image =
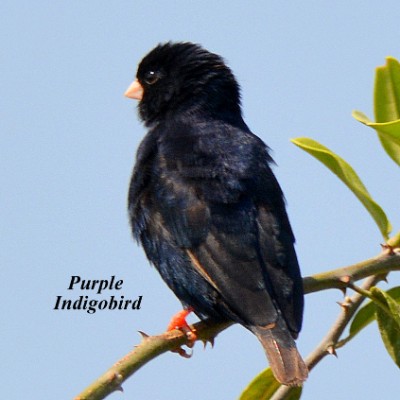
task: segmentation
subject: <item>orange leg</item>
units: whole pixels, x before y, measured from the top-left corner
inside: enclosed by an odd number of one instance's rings
[[[186,320],[186,318],[192,311],[193,313],[193,309],[191,307],[189,308],[181,311],[174,315],[170,321],[166,331],[170,331],[176,329],[182,330],[186,334],[188,339],[192,342],[194,342],[197,338],[197,337],[194,331],[189,325]]]

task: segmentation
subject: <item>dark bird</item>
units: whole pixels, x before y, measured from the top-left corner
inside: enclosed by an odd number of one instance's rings
[[[139,117],[149,129],[138,150],[128,195],[129,216],[134,237],[141,243],[150,262],[155,266],[166,283],[181,301],[186,312],[194,311],[201,319],[230,320],[241,324],[255,334],[263,346],[276,379],[286,385],[301,385],[309,372],[294,343],[302,326],[303,302],[303,286],[294,246],[294,237],[285,208],[283,193],[270,167],[272,160],[263,141],[251,132],[242,118],[239,86],[230,69],[221,57],[191,43],[169,43],[159,45],[143,58],[138,68],[136,78],[124,95],[138,100]]]

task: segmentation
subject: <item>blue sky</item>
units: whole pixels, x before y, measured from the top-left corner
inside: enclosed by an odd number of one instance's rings
[[[2,392],[4,398],[70,399],[139,342],[138,329],[153,335],[163,331],[180,304],[149,265],[140,249],[131,239],[126,210],[126,196],[136,149],[145,132],[136,115],[135,103],[122,96],[135,74],[138,61],[158,43],[170,40],[194,41],[224,56],[241,83],[245,121],[273,150],[277,175],[286,195],[304,276],[357,262],[378,254],[381,237],[371,218],[348,190],[320,164],[289,142],[292,137],[310,136],[336,151],[353,165],[376,200],[385,209],[396,231],[400,229],[398,205],[399,169],[382,151],[374,132],[355,121],[350,114],[356,108],[372,117],[372,94],[374,70],[389,55],[400,58],[399,2],[336,2],[198,1],[15,1],[3,0],[1,7],[1,151],[0,164],[1,270],[1,316]],[[109,399],[233,399],[267,363],[257,339],[243,328],[236,325],[219,336],[213,350],[197,344],[190,361],[168,353],[145,367],[124,384],[125,394],[115,393]],[[399,372],[382,346],[376,326],[371,326],[339,352],[339,358],[328,357],[312,373],[304,389],[304,399],[373,398],[394,398],[400,391]],[[74,298],[84,294],[96,299],[95,293],[67,289],[72,274],[88,279],[106,279],[113,275],[125,281],[121,290],[107,293],[134,299],[143,295],[142,308],[136,311],[103,311],[90,315],[82,311],[53,311],[57,295]],[[321,339],[339,311],[340,291],[330,291],[306,296],[305,324],[298,343],[301,353],[307,355]],[[400,279],[394,273],[389,286],[399,285]]]

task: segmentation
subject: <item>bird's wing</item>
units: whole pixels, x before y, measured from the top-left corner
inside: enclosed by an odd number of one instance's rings
[[[206,168],[190,169],[181,166],[178,174],[170,171],[160,178],[163,183],[158,189],[158,196],[163,205],[159,208],[164,221],[164,227],[169,231],[179,247],[185,249],[193,267],[216,289],[238,319],[249,325],[253,324],[263,326],[275,323],[281,311],[294,337],[300,329],[303,304],[302,295],[302,285],[297,261],[293,245],[294,239],[286,213],[281,190],[272,173],[265,158],[255,166],[259,169],[253,172],[256,176],[245,176],[236,168],[244,169],[239,165],[244,160],[232,160],[225,157],[225,164],[229,166],[223,173],[213,171],[207,178]],[[243,157],[243,147],[239,153]]]

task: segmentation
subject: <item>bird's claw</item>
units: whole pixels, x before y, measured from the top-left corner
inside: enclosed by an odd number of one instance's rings
[[[181,347],[176,348],[178,349],[171,350],[172,352],[177,353],[182,357],[188,359],[192,357],[193,351],[192,351],[189,353],[184,349]]]
[[[194,329],[187,323],[186,318],[193,310],[192,308],[188,308],[179,312],[173,316],[167,328],[167,331],[171,331],[177,329],[181,331],[186,335],[187,341],[186,346],[193,349],[194,344],[197,339],[197,336]],[[193,352],[189,353],[184,349],[179,347],[171,351],[177,353],[181,356],[185,358],[190,358]]]

